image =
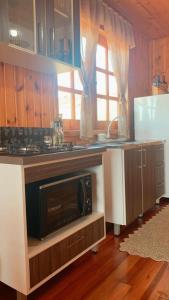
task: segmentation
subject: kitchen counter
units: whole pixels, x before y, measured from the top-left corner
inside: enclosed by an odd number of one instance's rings
[[[89,146],[85,148],[78,150],[74,150],[66,152],[61,152],[45,154],[40,154],[24,156],[20,155],[21,156],[16,155],[12,155],[4,153],[0,154],[0,163],[6,164],[23,165],[23,166],[30,165],[45,163],[49,163],[53,161],[58,161],[68,159],[78,158],[88,155],[97,154],[105,151],[106,149],[105,145],[98,145],[94,146]]]
[[[66,152],[61,152],[44,154],[40,154],[24,156],[20,155],[20,156],[16,155],[4,154],[0,154],[0,163],[8,164],[21,165],[25,166],[30,165],[45,163],[49,163],[52,161],[58,161],[67,159],[71,159],[99,153],[106,151],[106,149],[131,149],[137,145],[145,144],[157,144],[157,145],[162,142],[158,140],[136,140],[138,141],[116,142],[106,142],[108,141],[97,143],[92,145],[88,145],[82,149],[78,150],[74,150]]]

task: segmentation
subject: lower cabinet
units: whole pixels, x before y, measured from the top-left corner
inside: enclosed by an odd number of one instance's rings
[[[141,152],[140,148],[134,148],[132,149],[128,149],[124,150],[124,165],[125,187],[125,197],[126,219],[126,224],[130,223],[141,214],[142,210],[142,186],[141,181],[142,181],[141,160]]]
[[[100,239],[104,237],[104,217],[99,219],[80,230],[64,239],[30,259],[29,263],[30,267],[30,286],[32,287],[60,268],[65,264],[70,261],[96,242]]]
[[[142,214],[153,207],[156,201],[155,192],[155,178],[154,167],[155,167],[153,151],[152,145],[143,145],[142,148],[142,194]]]
[[[120,232],[120,225],[127,225],[134,221],[137,217],[153,207],[155,203],[164,193],[165,184],[164,183],[164,144],[159,142],[160,143],[129,144],[117,149],[109,148],[105,154],[105,183],[106,187],[105,191],[106,195],[106,221],[109,222],[114,223],[115,233],[117,236]]]
[[[161,144],[157,145],[152,145],[153,157],[154,167],[154,171],[155,189],[155,199],[159,199],[165,192],[165,185],[164,164],[164,144]]]

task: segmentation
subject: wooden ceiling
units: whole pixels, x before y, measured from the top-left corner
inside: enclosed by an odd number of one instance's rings
[[[124,17],[131,23],[133,24],[135,29],[140,32],[149,39],[158,39],[169,35],[169,0],[112,0],[106,0],[104,1],[116,10],[116,11]]]

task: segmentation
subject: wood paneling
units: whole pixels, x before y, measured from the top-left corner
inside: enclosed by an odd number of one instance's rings
[[[104,218],[102,218],[85,227],[72,235],[53,246],[44,251],[31,259],[30,260],[30,277],[31,287],[45,278],[82,252],[90,246],[95,243],[99,240],[104,236]]]
[[[168,37],[161,39],[151,41],[150,44],[149,54],[150,60],[150,79],[152,85],[153,77],[157,74],[161,76],[164,75],[167,82],[169,82],[169,35]]]
[[[16,96],[15,77],[15,67],[11,65],[5,65],[4,72],[4,79],[5,93],[5,97],[6,115],[6,125],[9,126],[17,126],[17,117],[16,100]]]
[[[152,145],[153,162],[154,166],[154,171],[155,189],[155,199],[157,199],[163,195],[165,191],[165,182],[164,171],[165,173],[164,167],[165,169],[164,162],[164,144],[159,144],[161,145]]]
[[[150,95],[151,94],[150,81],[150,77],[149,73],[150,69],[149,54],[149,41],[139,33],[135,31],[134,33],[135,39],[135,43],[136,47],[130,50],[129,63],[129,75],[128,80],[129,80],[128,84],[129,102],[129,121],[130,133],[131,139],[134,139],[134,116],[133,103],[134,97],[138,97]]]
[[[0,126],[5,126],[6,124],[6,115],[5,98],[5,90],[4,83],[5,85],[4,80],[4,67],[3,63],[0,63]]]
[[[169,0],[161,0],[160,2],[157,0],[117,0],[104,0],[124,17],[130,21],[134,26],[135,30],[142,32],[142,34],[150,39],[157,39],[169,35],[169,17],[168,19],[169,11]]]
[[[49,75],[37,72],[7,64],[0,63],[0,107],[1,105],[0,114],[0,126],[39,127],[50,127],[51,122],[56,114],[57,109],[56,108],[56,84],[55,75]]]
[[[154,170],[153,151],[153,146],[151,145],[144,145],[142,149],[142,174],[143,194],[143,213],[152,208],[155,204],[155,199],[156,201],[155,194],[155,183]]]
[[[18,126],[21,127],[26,127],[27,125],[27,114],[26,105],[25,88],[25,70],[21,68],[17,67],[15,69],[16,74],[15,78],[16,82],[16,98],[17,116]]]
[[[141,147],[137,147],[133,149],[128,149],[124,151],[125,167],[125,185],[126,207],[126,223],[129,224],[135,220],[139,215],[142,211],[142,184],[141,163]]]

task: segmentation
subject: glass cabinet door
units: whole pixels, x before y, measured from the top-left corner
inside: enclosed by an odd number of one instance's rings
[[[47,53],[50,57],[58,59],[67,63],[72,64],[73,62],[73,6],[73,1],[69,0],[53,0],[48,2],[47,13],[47,27],[48,35],[47,33],[48,38],[47,45]]]
[[[4,1],[0,1],[0,39],[8,43],[31,51],[35,51],[34,24],[34,0],[6,0]]]

